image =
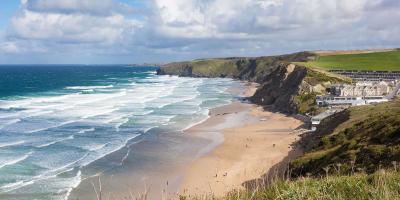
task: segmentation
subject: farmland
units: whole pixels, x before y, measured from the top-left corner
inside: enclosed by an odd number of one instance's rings
[[[368,53],[352,54],[326,55],[317,55],[315,60],[306,62],[297,62],[296,64],[304,65],[308,67],[315,67],[330,70],[364,70],[387,71],[400,71],[400,50],[393,50],[395,51],[379,52]]]

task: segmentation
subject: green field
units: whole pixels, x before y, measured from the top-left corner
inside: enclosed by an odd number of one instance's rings
[[[315,61],[296,63],[304,65],[308,67],[316,67],[331,70],[339,69],[344,70],[369,70],[396,71],[400,71],[400,50],[395,51],[383,52],[370,53],[356,54],[334,55],[324,56],[318,56]]]

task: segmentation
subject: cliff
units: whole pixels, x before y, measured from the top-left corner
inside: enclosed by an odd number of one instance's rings
[[[342,79],[292,63],[300,62],[304,62],[316,56],[309,52],[300,52],[286,55],[248,58],[243,57],[229,58],[205,59],[186,62],[180,62],[172,63],[162,66],[156,73],[160,75],[175,75],[189,77],[208,77],[212,78],[219,77],[225,77],[254,82],[261,84],[254,96],[250,98],[251,101],[260,105],[269,106],[285,113],[319,113],[318,109],[315,105],[315,96],[318,94],[323,94],[328,86],[333,83],[345,81]]]

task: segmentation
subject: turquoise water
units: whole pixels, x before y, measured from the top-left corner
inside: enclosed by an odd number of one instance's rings
[[[151,134],[151,130],[163,130],[182,131],[206,119],[209,109],[229,103],[234,97],[226,90],[231,87],[238,86],[240,83],[227,79],[208,79],[182,78],[174,76],[155,76],[156,67],[131,67],[122,65],[104,66],[57,66],[0,66],[0,199],[65,199],[73,188],[79,185],[85,175],[81,169],[99,159],[124,147],[130,141],[144,134]],[[123,164],[123,158],[116,164]]]

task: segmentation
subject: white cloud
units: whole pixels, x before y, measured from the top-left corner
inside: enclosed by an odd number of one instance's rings
[[[209,1],[187,0],[155,0],[156,9],[158,14],[155,19],[158,19],[161,26],[169,34],[175,34],[179,37],[214,37],[232,35],[239,35],[246,34],[251,38],[256,34],[260,34],[265,35],[281,29],[292,30],[320,26],[339,26],[353,23],[361,18],[367,0],[355,0],[351,1],[343,0],[217,0]]]
[[[128,20],[123,15],[115,14],[110,16],[102,17],[80,14],[69,14],[47,13],[40,13],[27,10],[23,10],[21,14],[13,18],[11,22],[12,30],[15,36],[23,39],[44,40],[52,40],[57,42],[76,43],[98,43],[113,44],[122,40],[126,31],[130,32],[134,31],[135,27],[140,26],[138,22],[134,20]]]
[[[20,49],[15,43],[11,42],[3,42],[5,43],[0,43],[0,51],[6,53],[20,53]]]
[[[261,55],[292,52],[300,50],[366,48],[392,46],[400,45],[400,0],[231,0],[158,0],[140,1],[143,5],[139,8],[133,8],[116,0],[24,0],[18,15],[13,17],[7,37],[11,43],[3,43],[2,49],[15,50],[14,46],[27,50],[34,49],[39,51],[48,50],[49,52],[66,51],[97,53],[104,55],[131,55],[148,59],[153,55],[165,60],[187,58],[216,56]]]
[[[89,48],[98,49],[99,46],[105,46],[102,48],[110,48],[110,46],[123,44],[127,40],[134,34],[136,28],[140,28],[142,26],[140,21],[128,17],[124,11],[132,9],[126,5],[110,0],[99,1],[89,0],[25,0],[21,2],[21,10],[11,20],[7,38],[9,38],[9,42],[3,45],[3,49],[10,51],[18,49],[24,49],[24,46],[40,46],[40,48],[32,48],[32,52],[34,49],[41,51],[47,50],[52,52],[70,49],[71,46],[76,46],[80,51],[83,48]]]
[[[156,33],[150,34],[153,38],[146,43],[158,47],[168,47],[173,48],[179,53],[188,52],[197,53],[212,52],[218,55],[228,53],[240,55],[244,52],[260,55],[275,52],[286,52],[313,49],[357,48],[374,47],[378,42],[383,46],[391,46],[400,45],[400,41],[396,39],[400,33],[397,24],[400,19],[400,5],[399,0],[262,0],[154,0],[153,5],[154,10],[150,22],[156,26],[150,30]],[[243,52],[238,49],[245,49]]]

